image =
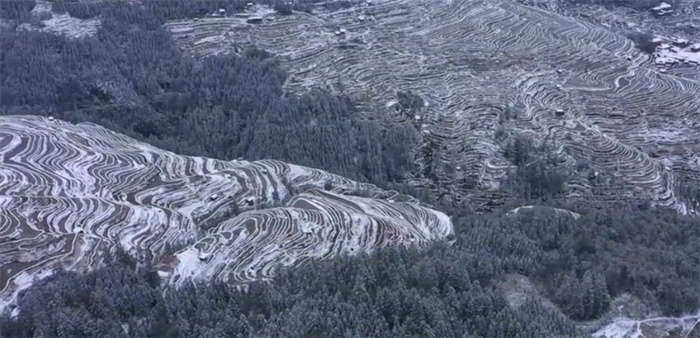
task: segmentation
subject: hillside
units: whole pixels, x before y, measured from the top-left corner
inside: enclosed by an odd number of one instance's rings
[[[283,17],[260,6],[232,16],[169,21],[165,25],[178,45],[196,57],[244,50],[253,45],[277,56],[289,76],[283,89],[301,94],[315,87],[354,98],[362,115],[388,115],[397,121],[410,121],[420,133],[419,150],[414,155],[419,167],[412,178],[417,185],[430,186],[436,182],[452,182],[435,188],[460,204],[496,203],[502,195],[494,193],[514,163],[507,151],[517,137],[527,137],[535,148],[547,148],[557,166],[566,168],[570,176],[563,193],[569,199],[584,199],[593,194],[614,200],[633,195],[651,200],[653,204],[671,207],[682,213],[696,213],[698,200],[681,191],[680,185],[697,186],[700,182],[700,125],[695,114],[700,108],[697,62],[669,61],[668,68],[660,55],[691,53],[690,49],[672,45],[673,38],[658,38],[665,42],[654,56],[637,49],[628,35],[636,32],[633,28],[605,26],[572,13],[529,6],[513,1],[420,1],[386,0],[378,1],[347,1],[349,5],[334,11],[317,5],[311,14],[300,11]],[[248,24],[247,18],[261,17],[261,24]]]
[[[72,124],[54,119],[26,116],[4,116],[0,118],[1,155],[3,168],[0,188],[2,220],[0,295],[5,305],[34,279],[46,277],[56,268],[85,272],[99,267],[107,253],[120,247],[143,263],[166,254],[166,248],[195,243],[163,259],[161,274],[181,283],[191,277],[209,281],[219,278],[234,285],[270,279],[279,265],[291,265],[309,259],[364,252],[388,245],[425,245],[432,240],[443,239],[453,234],[452,224],[445,214],[420,206],[414,199],[322,171],[277,161],[226,161],[176,155],[92,124]]]
[[[0,0],[0,337],[308,337],[578,337],[621,338],[700,337],[700,275],[700,167],[698,35],[697,4],[684,0],[661,6],[653,0],[487,0],[483,1],[323,0],[181,0],[124,2]]]
[[[32,294],[21,293],[35,284],[56,286],[55,278],[65,278],[65,272],[98,274],[115,267],[114,254],[122,251],[139,266],[153,267],[165,292],[187,290],[193,282],[201,284],[220,283],[249,293],[251,282],[273,282],[279,270],[290,266],[304,274],[309,263],[361,254],[402,247],[431,249],[443,239],[455,244],[455,229],[448,215],[422,205],[416,198],[319,170],[273,160],[247,161],[223,161],[209,158],[177,155],[90,123],[74,124],[56,119],[32,116],[1,116],[0,121],[0,154],[2,159],[0,243],[3,311],[12,311],[14,317],[33,312]],[[494,291],[512,311],[525,311],[521,315],[532,316],[531,311],[541,311],[559,319],[549,333],[577,332],[554,305],[573,318],[591,319],[603,314],[601,321],[585,324],[595,337],[614,337],[642,328],[656,332],[687,332],[699,316],[660,317],[632,320],[633,313],[648,315],[657,313],[622,297],[613,301],[614,307],[635,309],[620,311],[609,326],[600,327],[615,316],[607,311],[611,303],[603,275],[587,270],[579,286],[570,285],[572,276],[566,275],[554,294],[547,296],[546,283],[533,286],[525,279],[510,285],[512,278],[501,273],[532,270],[531,278],[552,273],[561,258],[546,258],[553,242],[566,242],[567,231],[578,242],[585,224],[580,213],[561,208],[523,204],[500,215],[470,230],[461,222],[458,250],[470,250],[469,238],[493,247],[485,250],[507,253],[494,267],[481,248],[478,255],[456,260],[471,267],[469,272],[487,284],[496,282]],[[544,330],[542,318],[534,317],[530,327],[519,333]],[[600,300],[579,310],[572,302],[587,303],[585,294]],[[586,244],[574,244],[586,267]],[[510,237],[521,231],[532,239],[524,241]],[[433,283],[415,275],[417,286]],[[487,332],[510,329],[490,326],[483,328]],[[527,223],[544,221],[549,230]],[[503,232],[499,240],[484,234]],[[697,223],[686,223],[697,232]],[[444,259],[442,269],[453,263]],[[462,210],[461,217],[474,218]]]

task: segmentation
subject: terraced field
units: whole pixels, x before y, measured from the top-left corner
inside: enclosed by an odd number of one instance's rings
[[[617,199],[634,195],[685,213],[692,213],[700,206],[678,197],[679,182],[696,186],[700,183],[700,84],[696,68],[686,68],[681,76],[660,72],[650,56],[637,50],[623,28],[602,26],[583,18],[565,16],[505,0],[458,1],[384,0],[369,3],[359,1],[351,8],[330,13],[318,7],[313,14],[301,13],[282,17],[264,12],[262,24],[245,24],[245,17],[172,22],[165,25],[184,48],[199,56],[235,50],[201,42],[219,38],[242,48],[253,45],[276,54],[291,74],[285,86],[287,90],[302,93],[315,86],[351,96],[369,118],[378,114],[390,115],[397,120],[413,119],[425,145],[429,145],[442,164],[433,169],[455,200],[479,203],[491,199],[512,165],[503,155],[510,139],[521,134],[556,153],[560,164],[571,169],[573,177],[566,188],[570,199],[595,194]],[[433,165],[416,150],[416,158],[423,167]],[[415,185],[435,184],[416,174]],[[420,99],[406,100],[409,91]],[[584,170],[576,163],[588,163]]]
[[[274,276],[276,266],[297,264],[312,258],[322,259],[342,254],[352,254],[390,245],[412,244],[423,245],[435,240],[448,237],[452,230],[447,216],[408,202],[389,201],[337,194],[314,189],[295,196],[283,207],[247,212],[221,223],[197,243],[163,259],[158,268],[161,275],[177,285],[192,278],[204,281],[220,279],[236,285],[244,285],[254,280],[268,280]]]
[[[416,199],[319,170],[271,160],[257,161],[223,161],[207,158],[182,156],[165,151],[89,123],[74,124],[37,116],[2,116],[0,122],[0,310],[12,303],[20,290],[29,286],[34,279],[48,276],[56,267],[85,272],[100,266],[108,253],[120,246],[142,262],[156,262],[171,246],[186,247],[174,256],[167,256],[160,265],[164,278],[169,276],[165,268],[172,267],[173,283],[194,277],[220,277],[237,284],[273,277],[275,266],[296,264],[310,257],[324,258],[340,253],[354,253],[392,244],[423,245],[429,241],[448,237],[454,232],[449,217],[420,205]]]
[[[31,12],[32,16],[43,17],[40,28],[27,23],[20,25],[18,29],[27,30],[31,30],[52,33],[58,35],[64,35],[73,38],[81,38],[95,35],[101,24],[100,20],[94,19],[81,19],[72,17],[66,13],[61,14],[53,13],[50,2],[38,1],[36,5]]]

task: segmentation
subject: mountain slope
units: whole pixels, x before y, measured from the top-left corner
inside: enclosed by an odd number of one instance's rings
[[[668,206],[683,214],[695,214],[698,201],[679,192],[681,186],[696,186],[700,180],[698,124],[695,113],[700,107],[698,73],[695,67],[674,67],[685,76],[675,76],[659,69],[651,56],[636,49],[633,41],[626,37],[633,30],[606,27],[575,15],[567,16],[513,1],[420,1],[386,0],[371,3],[351,0],[352,6],[334,12],[315,7],[313,14],[301,13],[279,17],[261,10],[244,15],[262,15],[263,24],[249,24],[240,16],[169,21],[164,26],[183,50],[198,56],[234,51],[251,45],[276,55],[289,75],[283,89],[300,94],[318,88],[351,97],[362,114],[391,116],[397,121],[411,121],[421,133],[420,151],[414,155],[421,168],[415,176],[415,185],[437,186],[454,201],[475,205],[499,202],[501,183],[513,168],[511,156],[504,156],[517,136],[532,139],[534,148],[544,148],[570,174],[562,193],[569,199],[585,200],[592,195],[614,201],[635,196],[648,200],[653,205]]]
[[[194,242],[160,264],[164,276],[170,275],[168,269],[172,264],[175,272],[172,282],[181,281],[185,270],[187,276],[211,277],[233,274],[235,283],[271,278],[278,263],[292,265],[308,257],[323,258],[338,254],[372,250],[378,246],[390,244],[424,244],[431,240],[445,238],[453,233],[452,223],[446,215],[419,205],[415,198],[354,181],[323,171],[272,160],[254,161],[228,161],[176,155],[90,123],[72,124],[54,119],[30,116],[5,116],[0,118],[0,254],[0,307],[11,304],[19,291],[29,286],[32,280],[50,275],[53,268],[61,267],[78,271],[87,271],[98,267],[107,253],[121,247],[142,262],[154,262],[173,247],[181,247]],[[185,261],[194,256],[195,265],[175,263]]]

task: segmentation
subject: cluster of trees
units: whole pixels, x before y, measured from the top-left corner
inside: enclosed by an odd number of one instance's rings
[[[671,210],[639,207],[637,200],[610,204],[594,199],[574,204],[562,198],[561,188],[568,175],[558,170],[555,161],[536,154],[527,138],[510,140],[506,154],[517,167],[503,186],[515,192],[514,199],[486,214],[440,202],[433,193],[413,190],[399,180],[415,168],[410,152],[420,136],[412,124],[390,124],[379,116],[371,122],[356,114],[352,101],[318,91],[295,97],[281,90],[286,76],[270,54],[254,49],[242,56],[228,55],[196,60],[184,55],[160,25],[165,19],[197,16],[221,8],[233,11],[248,1],[174,1],[53,3],[75,16],[100,18],[102,25],[95,37],[72,39],[39,32],[2,30],[0,45],[0,113],[49,115],[74,122],[93,122],[177,153],[229,159],[241,157],[249,159],[273,158],[322,169],[417,196],[452,216],[458,238],[452,246],[440,242],[422,252],[403,248],[389,248],[367,255],[317,262],[283,272],[270,284],[253,285],[248,293],[217,283],[165,291],[152,267],[140,266],[121,254],[109,266],[89,274],[59,273],[29,289],[19,300],[20,316],[0,318],[0,336],[301,336],[437,336],[496,337],[580,336],[574,321],[595,319],[607,312],[612,299],[627,292],[648,303],[649,307],[673,316],[700,308],[700,253],[697,249],[700,227],[697,219],[680,216]],[[526,275],[537,287],[541,295],[553,301],[559,309],[545,306],[534,296],[519,307],[510,307],[498,283],[508,274]],[[541,208],[506,216],[507,210],[525,204],[540,204],[572,210],[582,215],[577,219]],[[4,15],[20,20],[32,6],[1,2]],[[402,92],[402,105],[419,108],[420,97]]]
[[[656,50],[656,49],[661,43],[654,41],[654,36],[649,33],[631,33],[626,36],[635,43],[635,47],[644,52],[649,54],[653,54]]]
[[[141,11],[147,12],[150,17],[156,19],[152,24],[159,25],[168,20],[190,18],[199,18],[218,13],[220,9],[224,9],[226,13],[234,13],[246,10],[250,0],[199,0],[195,1],[179,0],[173,0],[166,3],[152,2],[144,2],[139,5]],[[280,0],[257,0],[252,2],[258,5],[268,5],[278,13],[284,15],[288,15],[294,12],[301,12],[312,13],[315,6],[321,6],[327,10],[334,11],[353,7],[353,2],[340,0],[298,0],[294,1]],[[106,6],[100,2],[69,0],[52,0],[52,11],[59,14],[68,13],[74,18],[88,19],[102,17]],[[31,22],[32,16],[29,12],[36,6],[36,0],[0,0],[0,18],[15,20],[19,23]]]
[[[25,20],[30,16],[29,12],[35,7],[36,3],[34,0],[19,0],[15,1],[0,1],[0,18],[10,20],[15,20],[20,21]]]
[[[583,334],[573,321],[597,319],[609,310],[611,299],[624,293],[635,295],[651,308],[670,315],[687,313],[700,307],[697,239],[700,227],[697,220],[678,216],[676,212],[600,204],[574,207],[558,202],[560,207],[568,207],[583,214],[578,220],[540,208],[519,212],[517,216],[506,216],[505,209],[479,215],[467,210],[448,210],[453,216],[457,232],[455,244],[438,243],[422,251],[408,248],[387,248],[371,254],[310,263],[300,267],[280,271],[278,277],[269,284],[254,284],[246,293],[224,284],[191,285],[178,290],[163,289],[155,272],[148,266],[138,267],[125,254],[105,268],[88,274],[60,273],[36,284],[19,299],[20,314],[16,318],[0,317],[0,335],[5,337],[26,336],[150,336],[154,337],[231,336],[435,336],[496,337],[579,336]],[[559,309],[550,307],[533,295],[518,307],[510,307],[499,282],[508,274],[526,275],[537,287],[541,295],[553,301]]]
[[[680,184],[677,190],[677,195],[685,202],[690,206],[695,208],[700,209],[700,189],[697,185],[687,184]]]
[[[164,4],[145,2],[141,4],[143,10],[147,11],[150,15],[158,18],[157,23],[161,23],[165,20],[188,18],[203,17],[217,13],[222,9],[227,13],[234,13],[246,10],[248,5],[252,1],[246,0],[204,0],[196,1],[174,0]],[[328,9],[348,8],[349,2],[339,1],[338,5],[336,1],[316,0],[289,1],[283,0],[257,0],[252,3],[259,5],[268,5],[278,13],[284,15],[291,15],[294,11],[312,13],[314,6],[321,5]],[[52,10],[57,13],[69,13],[72,17],[86,19],[102,16],[105,5],[97,3],[72,0],[52,0]],[[5,0],[5,2],[20,2],[24,5],[16,4],[11,6],[20,8],[13,11],[13,13],[20,13],[25,8],[32,7],[36,0]]]
[[[409,149],[417,140],[418,134],[410,124],[387,126],[380,118],[369,122],[355,113],[353,104],[346,99],[318,91],[299,96],[284,94],[281,88],[287,76],[268,54],[253,50],[243,56],[231,55],[195,60],[183,54],[160,24],[161,18],[176,14],[160,15],[155,10],[170,10],[184,15],[190,12],[175,7],[183,3],[196,7],[197,1],[144,2],[144,6],[122,2],[79,2],[79,6],[97,6],[102,25],[96,36],[77,39],[30,31],[4,31],[0,39],[1,56],[0,105],[3,114],[31,114],[48,115],[75,122],[90,121],[179,153],[229,159],[242,157],[249,159],[273,158],[323,168],[355,179],[376,182],[393,181],[414,169]]]
[[[588,270],[580,280],[575,274],[566,275],[562,281],[558,289],[555,300],[559,303],[563,312],[568,313],[572,319],[583,320],[595,319],[608,310],[611,301],[605,278],[602,274],[596,273]]]
[[[270,285],[256,284],[244,293],[222,284],[191,286],[162,294],[153,272],[147,268],[137,269],[127,262],[115,260],[109,268],[85,275],[62,273],[38,284],[19,301],[21,312],[16,319],[3,318],[0,332],[4,337],[27,336],[88,336],[215,337],[257,336],[272,337],[359,337],[413,336],[446,337],[451,336],[490,337],[575,336],[578,332],[574,323],[554,309],[548,308],[534,298],[528,299],[519,309],[511,309],[503,295],[488,285],[494,271],[488,264],[479,269],[481,257],[478,252],[458,251],[442,245],[423,251],[390,249],[360,257],[339,259],[322,263],[316,262],[298,269],[282,271]],[[463,263],[457,266],[452,262],[456,259]],[[473,273],[468,267],[477,267]]]

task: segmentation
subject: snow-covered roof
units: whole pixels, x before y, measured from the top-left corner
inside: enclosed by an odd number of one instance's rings
[[[667,10],[671,9],[672,7],[673,6],[665,2],[662,2],[661,4],[657,6],[652,8],[652,10],[656,11]]]

